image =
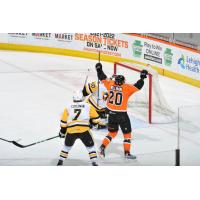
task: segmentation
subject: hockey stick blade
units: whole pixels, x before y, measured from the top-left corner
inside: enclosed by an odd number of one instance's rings
[[[14,142],[3,138],[0,138],[0,140],[11,143]]]
[[[42,140],[37,142],[26,145],[19,144],[19,143],[15,141],[11,141],[12,143],[13,144],[18,147],[20,148],[24,148],[32,146],[46,141],[54,139],[59,137],[59,135],[56,136]]]
[[[83,89],[85,85],[86,85],[90,71],[90,69],[88,67],[87,75],[85,79],[85,80],[84,84]]]
[[[13,144],[18,147],[23,148],[27,147],[27,145],[22,145],[15,141],[12,141],[12,145]]]

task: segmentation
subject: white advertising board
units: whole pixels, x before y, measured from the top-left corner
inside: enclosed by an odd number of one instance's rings
[[[147,64],[151,64],[160,68],[184,75],[193,79],[200,80],[200,54],[196,52],[191,51],[167,44],[149,39],[125,34],[107,33],[10,33],[6,34],[0,34],[0,42],[3,43],[19,44],[41,46],[75,50],[82,51],[93,52],[97,52],[100,50],[102,54],[139,61]]]

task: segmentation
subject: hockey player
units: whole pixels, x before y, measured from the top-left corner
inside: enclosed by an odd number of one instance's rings
[[[65,137],[65,141],[64,146],[60,154],[60,157],[57,165],[63,165],[63,161],[68,157],[68,154],[77,139],[80,139],[86,147],[88,151],[92,166],[96,166],[98,165],[97,158],[97,154],[94,146],[94,142],[92,137],[91,134],[89,124],[89,120],[92,119],[93,123],[98,124],[99,122],[99,116],[95,109],[89,104],[85,102],[83,102],[83,98],[82,91],[77,91],[73,96],[73,103],[69,104],[64,110],[61,120],[61,127],[59,135],[62,139],[63,138]]]
[[[123,133],[124,138],[124,142],[123,142],[125,158],[130,159],[136,159],[136,156],[135,156],[130,153],[131,145],[131,125],[129,117],[127,113],[127,105],[129,97],[134,93],[138,91],[142,88],[144,84],[144,79],[147,78],[148,71],[144,70],[140,73],[140,78],[134,85],[128,84],[125,83],[125,77],[122,75],[116,75],[113,80],[107,79],[107,77],[103,71],[102,66],[101,62],[96,64],[97,75],[104,85],[107,88],[109,95],[107,102],[107,109],[109,110],[108,125],[108,129],[109,133],[108,134],[103,141],[101,146],[100,147],[100,155],[104,157],[105,157],[105,150],[106,148],[115,136],[117,135],[119,127],[119,125]]]
[[[96,81],[94,81],[86,84],[83,89],[83,95],[84,97],[88,96],[87,100],[85,101],[92,105],[93,106],[99,115],[102,120],[101,119],[101,123],[98,124],[98,129],[105,128],[107,124],[106,107],[106,100],[108,96],[108,93],[106,88],[100,82],[99,87],[99,92],[98,90],[98,86]]]

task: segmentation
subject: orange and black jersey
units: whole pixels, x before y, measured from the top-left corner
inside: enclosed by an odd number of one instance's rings
[[[102,80],[102,82],[107,89],[109,94],[109,96],[107,100],[107,108],[112,111],[117,111],[126,112],[127,110],[127,106],[129,97],[134,93],[138,91],[139,91],[139,87],[138,89],[135,85],[127,84],[122,84],[121,86],[114,84],[116,83],[112,80],[105,79],[107,80]]]
[[[129,97],[134,93],[138,91],[143,87],[144,83],[144,82],[143,78],[139,79],[134,85],[128,84],[116,85],[114,80],[107,79],[107,77],[103,71],[101,66],[99,64],[97,69],[96,67],[98,79],[102,81],[102,82],[108,91],[109,96],[107,100],[107,108],[110,110],[115,111],[126,112],[127,110],[127,105]]]

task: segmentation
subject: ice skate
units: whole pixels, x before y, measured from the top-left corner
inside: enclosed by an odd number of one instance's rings
[[[92,166],[98,166],[97,162],[92,162]]]
[[[129,159],[127,160],[131,159],[129,160],[133,159],[131,160],[138,158],[136,156],[131,154],[128,152],[126,153],[125,154],[125,159]]]
[[[61,160],[59,160],[57,164],[57,166],[62,166],[63,165],[63,161]]]
[[[105,158],[105,148],[102,144],[99,149],[99,153],[100,157]]]

